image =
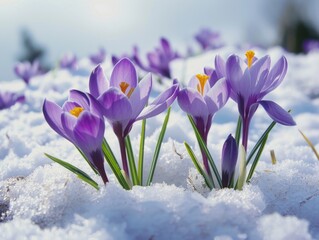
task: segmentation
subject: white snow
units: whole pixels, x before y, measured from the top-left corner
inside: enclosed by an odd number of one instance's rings
[[[284,52],[280,47],[266,50],[256,49],[257,55],[271,54],[273,64],[283,53],[288,59],[288,73],[282,85],[266,98],[274,100],[287,109],[292,109],[292,114],[297,123],[297,127],[286,127],[277,124],[271,133],[260,162],[250,184],[246,185],[242,192],[229,189],[208,191],[203,185],[203,181],[194,168],[183,144],[185,140],[192,146],[199,157],[200,151],[186,115],[174,104],[154,178],[154,184],[150,187],[135,187],[129,192],[120,187],[110,169],[106,167],[111,183],[97,191],[60,166],[44,156],[44,152],[54,155],[71,163],[90,174],[98,183],[103,184],[91,171],[72,144],[55,133],[45,121],[42,112],[42,104],[45,97],[61,105],[67,98],[69,89],[73,88],[88,91],[88,76],[93,68],[86,59],[82,61],[78,71],[56,70],[31,80],[31,85],[27,87],[19,80],[1,83],[3,89],[25,93],[28,101],[22,105],[18,104],[9,109],[0,112],[0,239],[193,239],[319,239],[319,162],[298,131],[300,128],[312,141],[319,150],[318,128],[319,130],[318,105],[319,84],[318,69],[319,52],[306,55],[295,55]],[[209,136],[208,145],[219,169],[222,144],[227,136],[235,130],[237,118],[237,106],[230,100],[224,109],[217,114]],[[231,47],[227,47],[185,60],[178,60],[172,64],[174,75],[186,83],[191,75],[201,72],[204,66],[212,66],[215,54],[219,54],[224,57],[231,53],[243,54],[244,50]],[[159,132],[165,113],[147,121],[144,177],[148,171]],[[251,148],[271,121],[261,107],[255,115],[250,132],[249,145]],[[139,133],[140,123],[137,123],[130,134],[134,152],[138,155]],[[105,136],[119,158],[119,153],[116,139],[108,125]],[[269,150],[275,150],[277,165],[272,165]],[[105,63],[106,75],[110,74],[110,65]],[[163,88],[154,83],[156,91]]]

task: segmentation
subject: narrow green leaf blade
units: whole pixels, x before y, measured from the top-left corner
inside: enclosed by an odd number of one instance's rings
[[[238,117],[238,118],[236,130],[235,137],[237,145],[238,146],[239,146],[241,134],[242,122],[241,116]]]
[[[203,170],[198,161],[193,151],[189,145],[185,142],[184,143],[184,144],[189,155],[193,162],[193,163],[198,171],[203,177],[207,185],[210,189],[213,189],[215,186],[211,177],[207,175],[205,171]]]
[[[248,165],[251,160],[253,156],[259,148],[262,143],[263,143],[264,139],[268,137],[268,135],[273,128],[276,124],[276,123],[274,120],[268,127],[259,139],[251,151],[247,159],[246,165]]]
[[[167,111],[166,117],[165,117],[163,125],[161,129],[161,130],[156,146],[152,161],[149,175],[147,181],[146,185],[149,186],[151,183],[152,182],[155,170],[158,158],[161,147],[162,142],[165,134],[169,118],[171,109],[171,107],[169,107]]]
[[[207,157],[212,168],[218,183],[219,187],[222,188],[222,184],[220,175],[212,157],[198,130],[191,116],[189,114],[188,117],[190,121],[196,136],[198,142],[201,148],[202,149],[203,149]]]
[[[96,189],[99,190],[99,187],[97,183],[87,174],[83,171],[69,163],[66,162],[62,160],[52,156],[46,153],[44,153],[46,157],[50,158],[53,161],[59,164],[70,171],[77,175],[77,177],[81,179],[83,181],[87,183]]]
[[[139,185],[139,183],[137,173],[134,157],[134,156],[130,139],[129,134],[125,139],[126,150],[128,158],[128,159],[130,170],[132,177],[132,181],[134,185]]]
[[[249,173],[247,177],[247,182],[249,182],[252,177],[256,167],[259,161],[261,155],[266,144],[268,137],[268,135],[266,135],[261,144],[257,153],[250,169]]]

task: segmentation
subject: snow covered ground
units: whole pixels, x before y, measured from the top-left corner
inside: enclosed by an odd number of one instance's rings
[[[201,181],[182,143],[188,141],[199,157],[200,152],[186,115],[174,104],[166,135],[155,174],[154,183],[151,187],[135,187],[130,191],[123,190],[107,168],[108,174],[111,178],[111,183],[97,191],[60,166],[44,156],[45,152],[66,160],[89,173],[90,169],[72,144],[55,133],[45,121],[41,110],[44,97],[54,101],[61,105],[67,97],[69,89],[73,88],[88,91],[88,77],[93,66],[83,59],[79,71],[56,70],[31,80],[30,86],[26,87],[20,79],[1,84],[3,89],[26,93],[26,104],[18,104],[9,109],[0,112],[0,239],[173,239],[319,239],[319,162],[298,131],[302,130],[319,149],[319,66],[319,53],[311,53],[307,55],[292,55],[279,48],[273,48],[268,50],[256,49],[256,56],[271,55],[273,63],[283,54],[288,58],[288,73],[282,85],[266,98],[274,100],[286,109],[292,109],[292,115],[297,123],[297,127],[287,127],[276,125],[270,137],[251,183],[245,186],[244,191],[236,191],[228,189],[208,191],[202,187]],[[217,113],[208,140],[208,145],[218,166],[223,142],[230,133],[234,133],[237,117],[237,109],[233,102],[229,101],[224,109]],[[178,60],[172,64],[174,76],[178,76],[179,80],[187,82],[191,75],[201,72],[204,66],[212,66],[216,52],[224,57],[234,52],[243,56],[245,51],[227,47],[185,60]],[[149,168],[164,113],[148,121],[145,154],[145,170]],[[255,115],[250,133],[249,146],[253,145],[271,121],[263,109],[259,109]],[[131,137],[134,153],[138,152],[140,122],[131,131]],[[105,136],[119,157],[117,141],[108,125]],[[269,150],[274,150],[277,158],[277,165],[272,165]],[[104,68],[109,75],[111,67],[105,63]],[[163,87],[155,84],[155,92]],[[94,178],[101,184],[100,179]]]

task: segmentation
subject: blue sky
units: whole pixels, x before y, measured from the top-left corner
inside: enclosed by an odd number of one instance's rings
[[[47,49],[49,59],[52,63],[56,61],[65,53],[69,51],[75,53],[80,57],[84,57],[95,51],[101,46],[105,48],[108,53],[114,53],[118,54],[131,51],[132,44],[138,44],[142,50],[148,50],[158,43],[159,37],[166,36],[172,41],[173,47],[184,51],[188,45],[194,44],[192,37],[200,28],[207,27],[219,31],[226,42],[230,44],[249,42],[265,45],[270,45],[278,43],[278,35],[279,23],[282,19],[284,6],[289,0],[271,0],[267,1],[255,0],[244,0],[240,1],[226,0],[222,1],[214,0],[124,0],[58,0],[54,1],[32,0],[0,0],[0,25],[1,35],[0,80],[9,80],[13,78],[12,67],[21,50],[20,41],[20,33],[23,28],[28,29],[32,35],[35,41]],[[305,14],[310,15],[314,8],[307,7]],[[315,0],[308,0],[307,5],[316,4]],[[291,2],[303,2],[299,0]]]

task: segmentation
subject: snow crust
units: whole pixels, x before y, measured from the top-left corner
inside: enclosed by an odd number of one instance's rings
[[[297,123],[296,127],[287,127],[276,125],[271,134],[252,181],[241,191],[226,189],[209,191],[203,187],[203,181],[196,171],[182,143],[187,140],[199,157],[200,152],[186,115],[174,104],[154,178],[154,184],[150,187],[135,187],[130,191],[123,191],[107,167],[111,183],[97,191],[79,180],[74,175],[44,156],[44,151],[67,161],[87,172],[101,184],[100,179],[96,178],[75,148],[66,140],[56,134],[45,121],[42,112],[42,104],[45,97],[61,105],[66,99],[71,88],[88,91],[88,75],[93,68],[86,59],[82,61],[78,71],[56,70],[31,80],[31,86],[26,86],[19,80],[3,83],[3,89],[26,93],[26,103],[22,105],[18,104],[9,109],[0,112],[0,238],[5,240],[14,239],[219,239],[319,239],[319,162],[298,131],[302,130],[319,149],[318,131],[319,127],[318,109],[319,81],[319,53],[312,53],[308,55],[295,55],[284,52],[281,48],[277,47],[268,50],[256,49],[257,57],[268,53],[272,58],[272,64],[283,54],[288,58],[288,73],[282,85],[266,98],[274,100],[286,109],[292,109],[292,115]],[[237,106],[230,100],[224,109],[219,112],[214,120],[208,141],[209,147],[218,167],[223,142],[230,133],[234,133],[237,119]],[[172,64],[173,75],[185,84],[192,75],[203,71],[203,66],[212,66],[216,53],[226,58],[230,53],[244,54],[244,50],[226,47],[184,60],[178,60]],[[145,158],[145,177],[148,171],[164,114],[148,120],[146,135]],[[271,121],[261,107],[255,115],[250,132],[249,146],[253,146]],[[140,123],[136,123],[131,133],[131,137],[134,153],[138,153]],[[105,137],[119,158],[117,141],[109,126],[107,126]],[[275,150],[277,165],[272,165],[269,150]],[[154,81],[153,98],[163,87]],[[111,67],[109,63],[105,63],[103,66],[109,76]],[[164,85],[168,86],[170,82],[164,80]]]

